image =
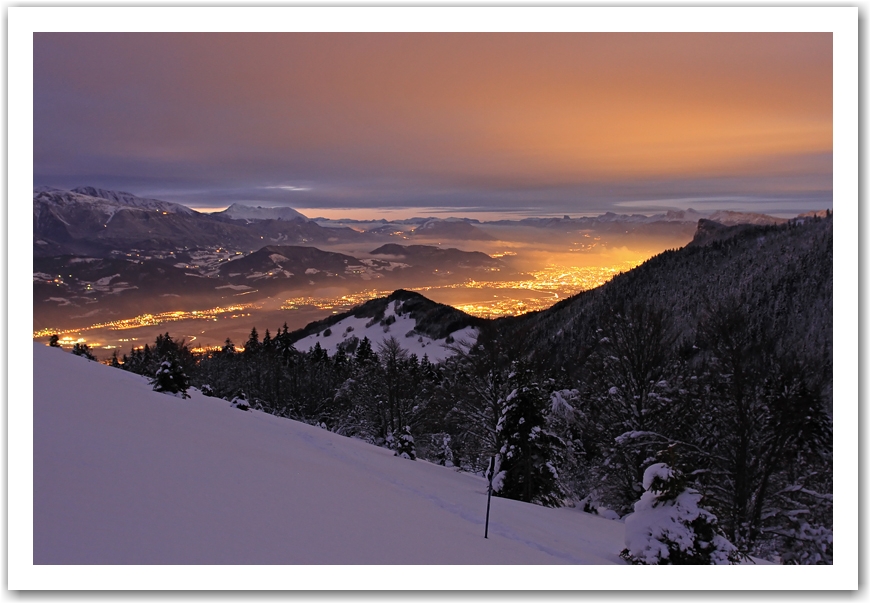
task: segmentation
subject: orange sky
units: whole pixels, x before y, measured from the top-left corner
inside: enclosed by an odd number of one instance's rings
[[[602,196],[602,190],[624,190],[625,199],[645,196],[625,183],[643,183],[652,196],[671,197],[675,194],[830,194],[832,163],[832,35],[819,33],[727,34],[452,34],[35,34],[35,184],[118,184],[155,190],[210,193],[233,190],[243,197],[262,187],[300,183],[310,190],[298,193],[299,205],[417,201],[428,206],[438,196],[469,205],[521,203],[530,190],[560,206]]]

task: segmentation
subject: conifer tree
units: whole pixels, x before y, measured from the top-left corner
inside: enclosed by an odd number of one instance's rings
[[[231,405],[234,407],[239,409],[243,411],[247,411],[250,407],[248,403],[246,393],[241,389],[233,399],[232,398]]]
[[[52,334],[49,341],[49,346],[52,347],[61,347],[59,343],[59,338],[58,334]]]
[[[686,479],[682,472],[663,463],[655,463],[644,471],[644,486],[646,490],[635,506],[635,512],[625,519],[626,547],[619,556],[634,564],[667,564],[718,565],[735,563],[739,560],[737,549],[719,532],[716,516],[700,506],[702,498],[698,491],[688,487]]]
[[[395,452],[395,456],[399,456],[411,460],[416,460],[416,446],[409,426],[404,426],[398,433],[397,435],[392,435],[393,445]]]
[[[76,343],[73,347],[71,353],[75,355],[84,357],[90,360],[95,360],[95,358],[91,352],[90,348],[87,344],[81,343]]]
[[[366,337],[363,337],[358,346],[355,353],[355,359],[358,364],[374,361],[376,356],[372,349],[370,340]]]
[[[560,506],[564,497],[553,462],[555,456],[554,451],[560,443],[556,437],[545,428],[544,410],[547,400],[538,383],[534,382],[534,373],[521,363],[514,363],[513,369],[508,378],[510,393],[502,402],[497,434],[501,446],[496,457],[497,479],[493,482],[499,486],[495,491],[501,496],[527,502],[532,502],[552,507]]]
[[[434,435],[435,447],[435,459],[439,465],[450,467],[454,466],[454,457],[453,452],[450,446],[451,442],[451,435],[444,433]]]
[[[178,360],[172,355],[168,355],[161,362],[151,381],[154,391],[175,394],[181,394],[181,398],[189,398],[187,391],[189,384],[189,379]]]
[[[260,347],[259,336],[256,327],[253,327],[248,339],[244,346],[245,348],[244,352],[246,356],[249,356],[256,353]]]

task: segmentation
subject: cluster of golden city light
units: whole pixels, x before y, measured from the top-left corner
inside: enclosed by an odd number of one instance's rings
[[[250,312],[246,312],[253,304],[237,304],[229,306],[212,308],[205,310],[183,311],[175,311],[152,314],[143,314],[132,318],[103,322],[84,327],[71,329],[55,329],[51,328],[34,331],[33,339],[45,338],[55,334],[59,335],[59,344],[63,347],[71,346],[77,343],[86,343],[92,347],[101,347],[105,349],[112,349],[116,346],[100,342],[88,341],[81,337],[71,337],[89,331],[104,329],[118,331],[153,326],[158,326],[165,323],[189,320],[199,320],[216,321],[220,318],[238,318],[250,316]],[[120,343],[131,339],[118,339]]]
[[[459,310],[478,317],[495,318],[502,316],[512,316],[545,309],[561,299],[601,285],[620,273],[638,265],[642,261],[638,260],[605,267],[569,267],[553,265],[527,273],[520,280],[488,281],[469,280],[459,283],[410,289],[424,293],[439,289],[504,290],[503,294],[489,300],[452,304]],[[46,338],[57,333],[61,347],[71,347],[77,343],[108,349],[117,348],[114,344],[87,340],[81,335],[86,332],[103,329],[118,331],[161,325],[165,323],[189,320],[216,321],[220,318],[238,318],[249,317],[252,303],[211,308],[206,310],[176,311],[141,315],[131,318],[114,320],[74,329],[41,329],[33,333],[34,339]],[[306,306],[337,313],[373,299],[389,295],[392,291],[372,289],[333,297],[304,296],[286,299],[281,306],[281,310],[296,310]],[[218,345],[193,348],[199,352],[219,349]],[[135,341],[137,338],[116,340],[120,342]]]
[[[528,291],[531,295],[512,296],[506,290],[505,297],[495,297],[491,300],[454,304],[456,308],[474,316],[491,318],[520,315],[528,312],[546,309],[561,299],[602,285],[618,274],[639,265],[641,260],[624,262],[618,266],[598,267],[569,267],[552,265],[540,270],[527,273],[527,278],[514,281],[482,281],[470,280],[462,283],[436,287],[427,287],[414,289],[418,291],[428,291],[432,289],[495,289]]]
[[[599,267],[569,267],[552,265],[540,270],[529,272],[522,280],[480,281],[470,279],[460,283],[427,287],[410,288],[410,290],[424,293],[442,289],[494,289],[527,291],[533,294],[515,298],[506,292],[505,297],[499,297],[483,302],[453,304],[456,308],[474,316],[485,317],[511,316],[544,309],[563,298],[600,286],[615,276],[640,264],[641,260],[623,262],[615,266]],[[281,308],[285,310],[295,310],[304,307],[312,307],[337,313],[374,298],[390,295],[391,291],[369,290],[335,297],[316,297],[310,296],[291,298],[284,301]]]
[[[281,306],[281,310],[295,310],[305,307],[313,307],[323,310],[331,310],[335,313],[343,309],[348,309],[375,298],[388,296],[393,291],[389,290],[373,290],[368,290],[335,297],[315,297],[309,296],[290,298],[285,300]]]

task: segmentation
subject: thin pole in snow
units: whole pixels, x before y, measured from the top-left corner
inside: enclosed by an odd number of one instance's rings
[[[487,505],[485,527],[485,538],[488,538],[488,527],[490,511],[490,505],[492,490],[492,482],[494,469],[495,457],[491,457],[488,473],[488,492]]]

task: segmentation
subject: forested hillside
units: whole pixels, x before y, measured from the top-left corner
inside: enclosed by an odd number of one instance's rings
[[[387,447],[410,459],[420,457],[482,474],[492,462],[496,495],[551,506],[574,504],[608,517],[626,516],[659,485],[676,499],[690,491],[718,521],[716,531],[740,552],[788,563],[832,563],[832,362],[833,220],[831,216],[771,226],[726,227],[702,220],[695,240],[686,248],[665,252],[598,289],[570,298],[546,311],[514,319],[475,322],[478,338],[438,364],[407,352],[401,338],[387,337],[375,346],[365,337],[352,349],[329,354],[318,345],[304,352],[292,345],[300,337],[281,329],[260,339],[255,330],[241,352],[228,340],[223,350],[197,357],[168,335],[114,363],[124,369],[154,377],[158,370],[175,376],[179,390],[195,384],[204,393],[230,399],[241,410],[253,407]],[[156,384],[171,390],[173,381]]]
[[[637,268],[618,276],[604,286],[564,300],[546,311],[505,320],[499,330],[513,333],[546,364],[554,363],[570,372],[580,369],[578,357],[583,358],[599,342],[598,330],[641,308],[662,314],[668,335],[677,345],[690,344],[700,323],[724,312],[738,316],[756,340],[768,339],[778,352],[793,351],[812,363],[814,375],[830,388],[832,352],[833,296],[833,219],[807,219],[778,226],[757,226],[745,224],[727,227],[702,219],[695,240],[683,249],[667,251],[652,258]]]

